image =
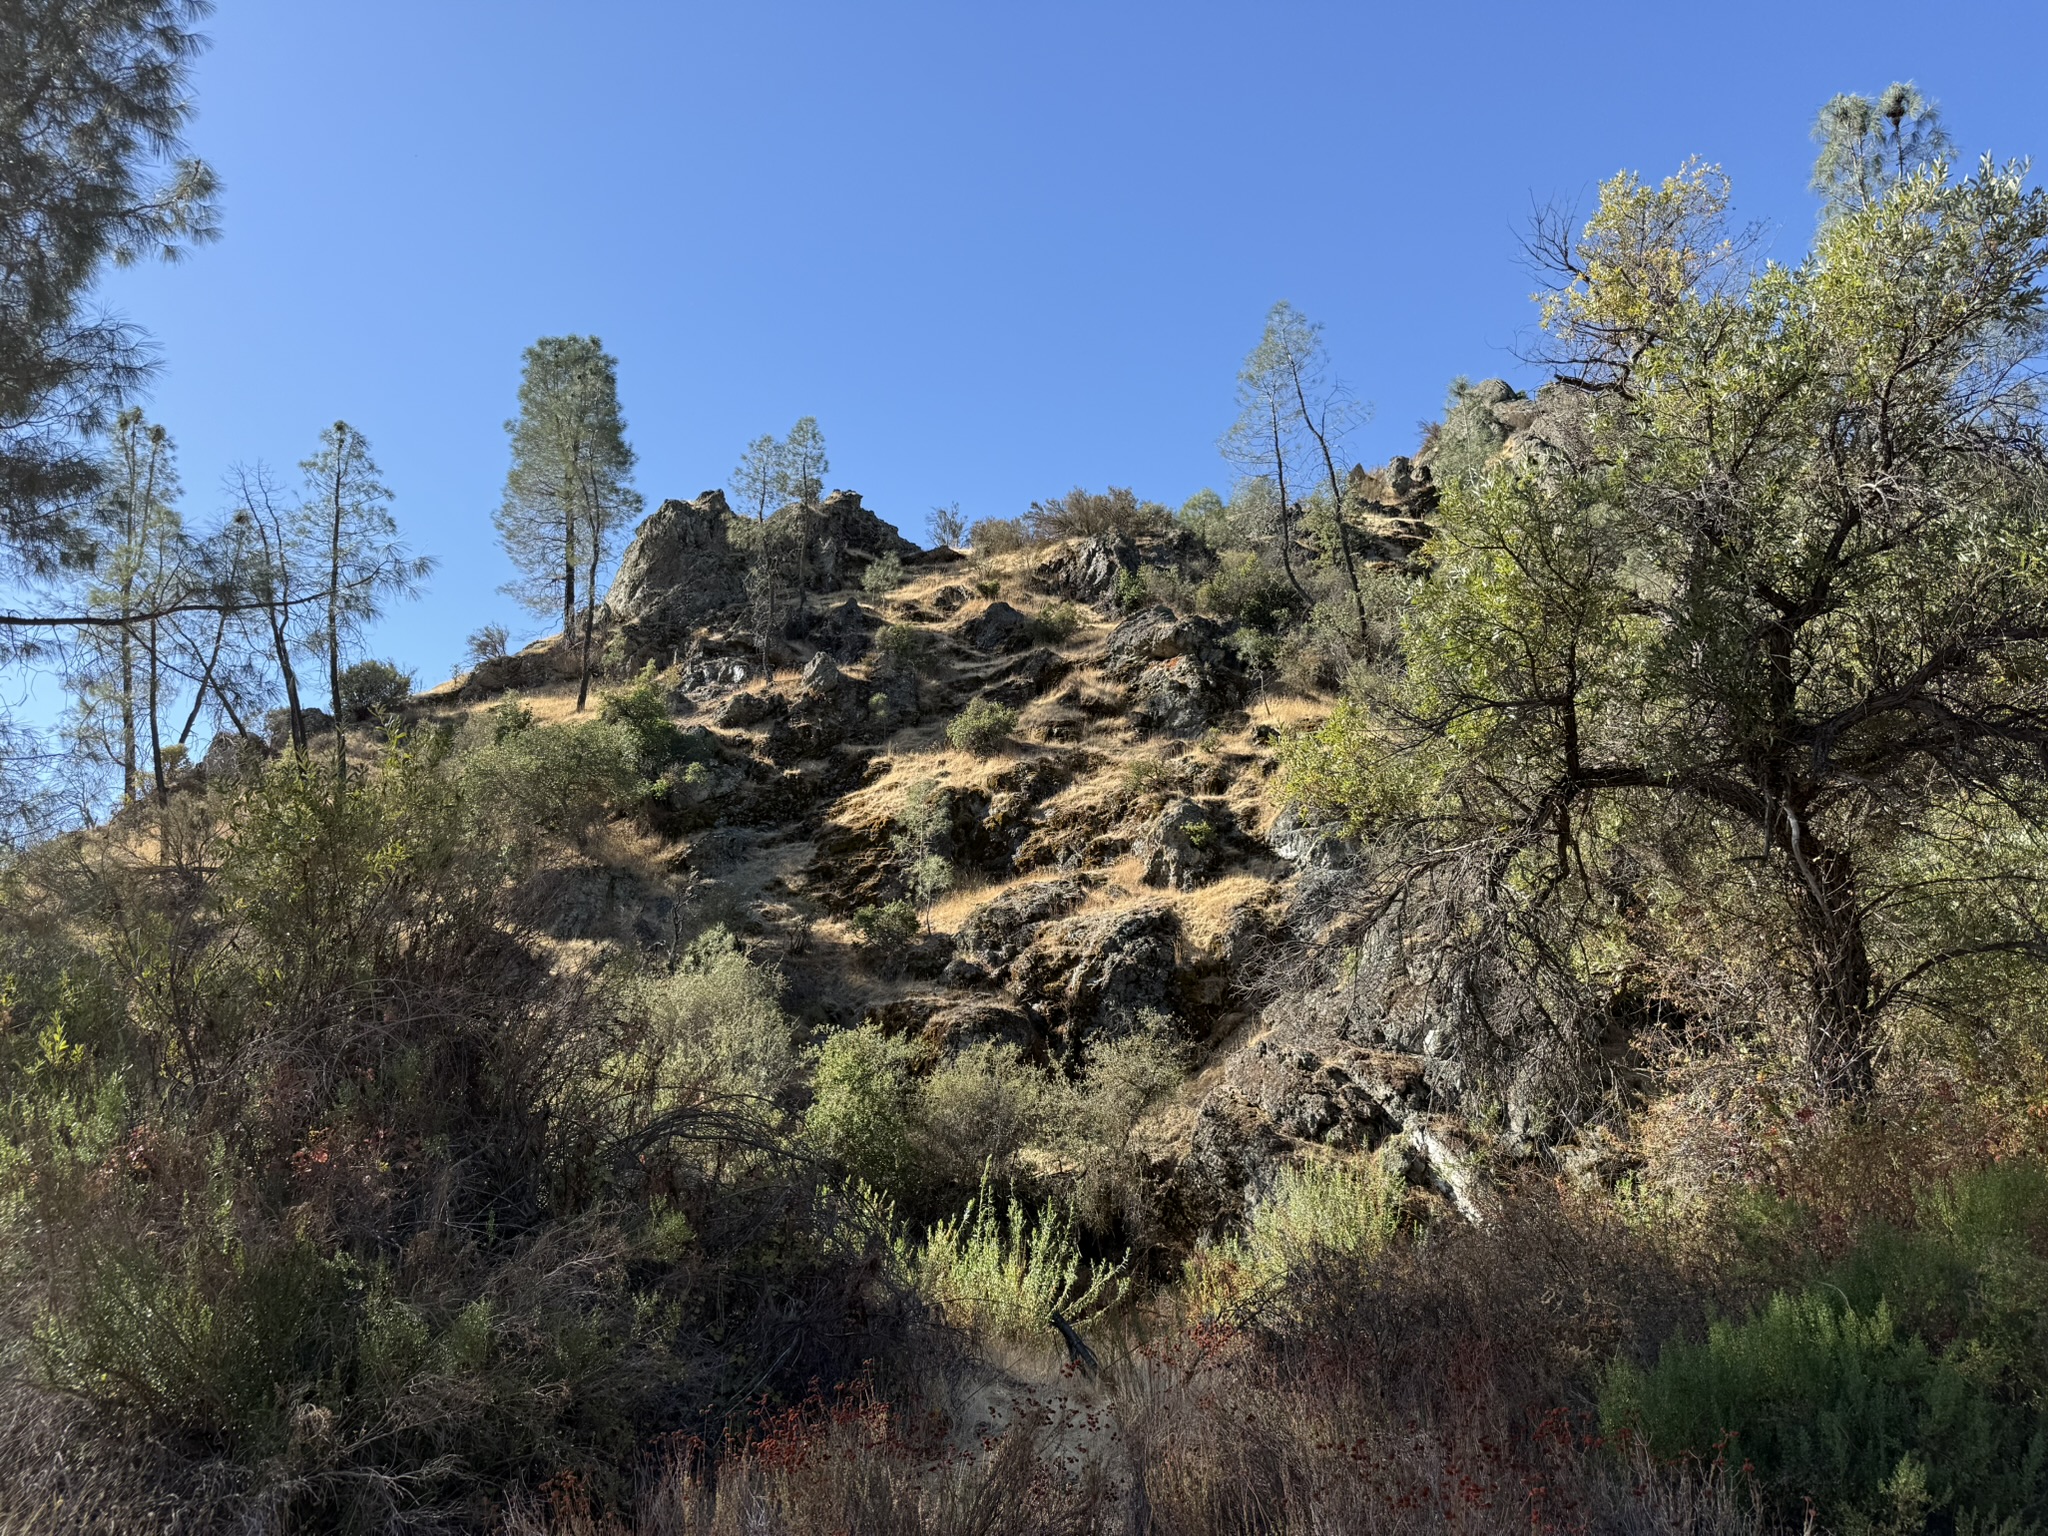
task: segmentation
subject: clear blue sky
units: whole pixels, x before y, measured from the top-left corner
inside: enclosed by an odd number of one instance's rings
[[[225,180],[225,240],[178,266],[115,275],[106,296],[157,338],[167,363],[149,406],[181,443],[188,516],[213,511],[223,470],[238,458],[293,465],[337,415],[369,434],[410,540],[442,562],[426,599],[392,615],[372,643],[434,681],[447,675],[467,632],[493,618],[536,632],[494,588],[509,575],[492,535],[521,349],[541,333],[596,332],[619,358],[623,399],[648,504],[723,483],[747,439],[814,413],[828,435],[832,485],[852,488],[915,537],[934,502],[999,516],[1079,483],[1175,501],[1228,477],[1214,446],[1231,415],[1234,371],[1279,297],[1323,322],[1341,375],[1378,409],[1353,456],[1373,463],[1410,448],[1454,373],[1530,380],[1513,355],[1532,318],[1516,241],[1534,200],[1578,200],[1623,166],[1661,175],[1695,152],[1727,167],[1743,213],[1771,225],[1779,254],[1797,256],[1811,227],[1808,123],[1826,96],[1912,77],[1937,98],[1963,152],[2048,153],[2048,7],[2032,4],[1502,4],[732,3],[224,0],[199,69],[193,144]]]

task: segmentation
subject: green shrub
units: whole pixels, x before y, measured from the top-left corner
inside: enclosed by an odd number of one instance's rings
[[[1051,1313],[1056,1309],[1077,1325],[1085,1325],[1119,1302],[1128,1291],[1129,1254],[1113,1265],[1089,1264],[1074,1236],[1072,1211],[1049,1201],[1033,1212],[1014,1196],[1001,1211],[985,1177],[979,1192],[961,1216],[935,1225],[923,1243],[904,1247],[905,1264],[921,1292],[955,1325],[1011,1340],[1043,1339]]]
[[[1196,604],[1204,610],[1266,632],[1277,630],[1290,621],[1298,611],[1298,598],[1282,571],[1251,550],[1233,550],[1223,553],[1215,573],[1197,589]]]
[[[983,756],[992,755],[1010,739],[1019,718],[1014,709],[987,699],[974,699],[947,725],[947,739],[957,749]]]
[[[921,672],[930,665],[932,654],[930,633],[916,625],[897,623],[883,626],[875,635],[874,644],[877,670],[885,675]]]
[[[1206,488],[1188,499],[1175,515],[1176,524],[1191,533],[1213,554],[1247,548],[1246,532],[1221,496],[1212,489]]]
[[[943,1061],[922,1084],[917,1107],[919,1152],[935,1191],[949,1192],[957,1200],[969,1195],[986,1169],[1000,1178],[1009,1179],[1019,1173],[1019,1153],[1045,1135],[1059,1098],[1045,1072],[1027,1061],[1017,1047],[984,1041]]]
[[[1134,570],[1120,569],[1116,578],[1113,601],[1116,607],[1126,610],[1134,609],[1145,605],[1154,599],[1145,568]]]
[[[1187,1303],[1198,1315],[1223,1316],[1257,1305],[1283,1287],[1292,1271],[1333,1259],[1356,1261],[1375,1257],[1399,1236],[1404,1226],[1405,1182],[1389,1158],[1374,1158],[1360,1164],[1314,1162],[1282,1169],[1273,1192],[1254,1208],[1244,1234],[1199,1250],[1186,1262],[1184,1278]]]
[[[1888,1520],[1913,1498],[1958,1518],[2039,1520],[2048,1516],[2048,1412],[2042,1407],[2045,1365],[2038,1345],[2047,1316],[2048,1175],[2035,1166],[2017,1165],[1990,1169],[1932,1197],[1917,1229],[1872,1228],[1819,1286],[1777,1295],[1747,1320],[1715,1323],[1703,1342],[1672,1341],[1648,1370],[1620,1360],[1611,1370],[1600,1403],[1610,1430],[1639,1432],[1658,1456],[1714,1456],[1726,1445],[1789,1510],[1810,1496],[1828,1517],[1845,1522]]]
[[[1022,520],[1027,536],[1034,542],[1101,535],[1146,536],[1170,532],[1173,514],[1159,503],[1140,502],[1129,487],[1112,487],[1105,493],[1091,493],[1078,488],[1063,496],[1032,504]]]
[[[1117,1038],[1092,1042],[1088,1049],[1083,1072],[1076,1078],[1061,1080],[1048,1128],[1054,1146],[1066,1163],[1080,1170],[1073,1187],[1078,1211],[1097,1231],[1140,1225],[1147,1214],[1145,1169],[1132,1144],[1136,1128],[1148,1110],[1186,1079],[1186,1046],[1169,1017],[1155,1010],[1140,1009],[1133,1030]]]
[[[790,1021],[780,1005],[778,977],[747,958],[728,929],[715,925],[688,945],[671,971],[641,974],[619,985],[622,1015],[636,1026],[631,1053],[617,1066],[624,1078],[647,1085],[646,1113],[653,1115],[708,1094],[741,1093],[770,1098],[791,1085],[797,1066]]]
[[[970,551],[978,557],[991,557],[1013,553],[1024,547],[1028,540],[1025,526],[1020,520],[996,518],[977,519],[968,529],[967,534]]]
[[[466,755],[462,768],[465,797],[479,823],[494,828],[508,843],[522,843],[536,830],[580,837],[601,816],[636,803],[643,787],[641,742],[635,732],[623,723],[601,719],[561,725],[529,725],[479,746]]]
[[[897,1195],[913,1192],[918,1170],[912,1138],[917,1090],[913,1075],[917,1052],[908,1042],[890,1038],[871,1025],[832,1034],[818,1051],[813,1082],[814,1098],[803,1125],[810,1143],[854,1178],[878,1190]]]
[[[1079,607],[1071,601],[1061,600],[1048,605],[1038,613],[1034,621],[1035,628],[1042,638],[1054,644],[1063,644],[1082,628],[1085,619]]]
[[[987,575],[975,578],[972,584],[974,591],[983,598],[992,599],[999,597],[1003,589],[1003,583],[999,576]]]
[[[862,574],[862,588],[867,594],[880,595],[893,591],[902,585],[905,579],[904,565],[899,555],[891,551],[870,562]]]
[[[632,734],[644,776],[655,779],[687,755],[687,738],[672,718],[665,688],[660,685],[655,665],[650,660],[632,684],[623,689],[606,692],[600,701],[599,720],[626,727]]]
[[[492,742],[499,743],[533,726],[536,720],[534,713],[516,694],[508,693],[488,710],[485,717],[490,722]]]
[[[413,675],[387,660],[366,659],[353,664],[342,672],[340,680],[341,706],[351,716],[375,718],[390,714],[403,705],[413,692]]]
[[[918,909],[910,901],[895,901],[882,905],[865,905],[858,909],[850,920],[859,941],[866,948],[883,951],[915,940],[920,930],[921,921]]]

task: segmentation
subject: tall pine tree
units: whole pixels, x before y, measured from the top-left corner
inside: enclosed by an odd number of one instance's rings
[[[543,337],[526,350],[517,417],[506,424],[513,454],[503,498],[495,519],[505,551],[521,575],[505,589],[535,613],[546,615],[559,604],[564,646],[577,638],[579,576],[584,584],[578,709],[587,699],[597,580],[617,530],[637,517],[642,501],[629,482],[636,457],[627,442],[617,393],[616,359],[605,353],[597,336]]]

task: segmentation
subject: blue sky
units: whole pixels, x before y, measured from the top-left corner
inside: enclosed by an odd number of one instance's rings
[[[934,503],[1000,516],[1075,485],[1126,484],[1163,501],[1228,481],[1215,441],[1231,417],[1234,372],[1277,298],[1323,322],[1340,375],[1377,410],[1352,455],[1371,463],[1409,449],[1455,373],[1533,381],[1514,355],[1533,318],[1517,241],[1534,202],[1588,201],[1598,180],[1625,166],[1660,176],[1697,152],[1730,171],[1742,214],[1769,225],[1778,254],[1797,257],[1811,228],[1809,121],[1826,96],[1912,77],[1938,99],[1965,154],[2048,152],[2048,7],[1863,4],[1151,4],[682,3],[226,0],[210,23],[191,144],[225,180],[225,239],[180,265],[115,274],[105,297],[156,337],[166,364],[148,405],[180,441],[188,517],[212,512],[231,462],[296,463],[337,415],[369,434],[409,539],[441,562],[426,598],[388,617],[372,645],[436,681],[486,619],[537,632],[495,589],[509,574],[492,534],[522,348],[540,334],[595,331],[619,358],[622,396],[648,505],[723,483],[747,439],[813,413],[828,435],[831,485],[849,487],[915,537]]]

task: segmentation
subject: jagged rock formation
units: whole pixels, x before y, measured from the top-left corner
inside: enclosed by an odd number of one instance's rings
[[[858,584],[868,563],[892,553],[907,561],[920,555],[918,546],[905,539],[864,504],[858,492],[835,490],[807,513],[796,505],[785,506],[770,518],[770,533],[784,554],[781,563],[792,580],[798,569],[793,553],[804,530],[808,528],[808,547],[802,567],[808,591],[827,592]]]
[[[1165,605],[1153,605],[1123,620],[1110,635],[1103,671],[1126,686],[1132,718],[1148,729],[1182,737],[1196,735],[1233,714],[1241,704],[1250,682],[1224,641],[1225,629],[1215,621],[1200,617],[1180,617]]]
[[[1037,564],[1032,578],[1038,589],[1053,596],[1096,605],[1107,605],[1115,600],[1120,581],[1136,573],[1142,560],[1139,545],[1128,536],[1105,534],[1057,547]]]
[[[607,621],[614,626],[629,659],[678,660],[698,629],[732,615],[746,599],[744,564],[728,540],[730,513],[722,491],[713,488],[692,501],[667,500],[637,528],[603,604]]]

